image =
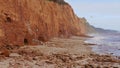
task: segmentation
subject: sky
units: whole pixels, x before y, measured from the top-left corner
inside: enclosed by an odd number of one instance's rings
[[[74,10],[74,12],[75,12],[77,16],[81,17],[85,17],[90,24],[95,26],[96,27],[107,29],[117,30],[120,31],[120,0],[64,0],[66,1],[71,5]]]

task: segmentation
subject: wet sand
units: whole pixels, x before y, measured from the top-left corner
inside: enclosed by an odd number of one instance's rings
[[[93,52],[92,52],[91,48],[92,44],[84,43],[84,42],[86,38],[82,37],[72,37],[68,39],[62,38],[55,38],[50,40],[49,42],[43,43],[41,45],[33,46],[25,46],[9,51],[11,52],[9,56],[10,57],[6,57],[2,55],[0,55],[0,68],[120,68],[120,57],[113,57],[109,55],[99,55]]]

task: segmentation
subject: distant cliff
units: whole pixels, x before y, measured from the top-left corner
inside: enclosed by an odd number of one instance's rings
[[[39,44],[39,41],[47,41],[52,38],[55,37],[69,37],[73,35],[79,36],[84,35],[85,35],[86,31],[86,26],[81,19],[80,19],[74,14],[73,10],[70,5],[63,0],[0,0],[0,45],[16,45],[35,44]]]
[[[84,18],[80,18],[81,22],[84,24],[84,28],[86,29],[84,29],[86,34],[95,33],[97,33],[96,28],[88,23],[87,19],[83,17]]]

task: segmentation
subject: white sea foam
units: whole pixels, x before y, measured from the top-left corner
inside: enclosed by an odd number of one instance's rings
[[[93,46],[93,51],[100,54],[111,54],[116,56],[120,56],[120,40],[119,42],[120,38],[120,35],[117,36],[113,34],[111,35],[91,35],[95,37],[85,40],[87,41],[84,42],[88,43],[92,43],[97,44],[97,46]]]

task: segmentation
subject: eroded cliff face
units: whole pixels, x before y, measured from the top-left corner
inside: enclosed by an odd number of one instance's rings
[[[82,24],[81,20],[75,15],[70,5],[64,2],[65,3],[57,3],[57,1],[55,0],[56,2],[49,0],[0,0],[0,45],[16,45],[33,44],[39,44],[39,41],[46,41],[50,39],[50,38],[57,37],[68,37],[72,35],[79,35],[79,36],[84,34],[85,33],[85,29],[84,24]]]

